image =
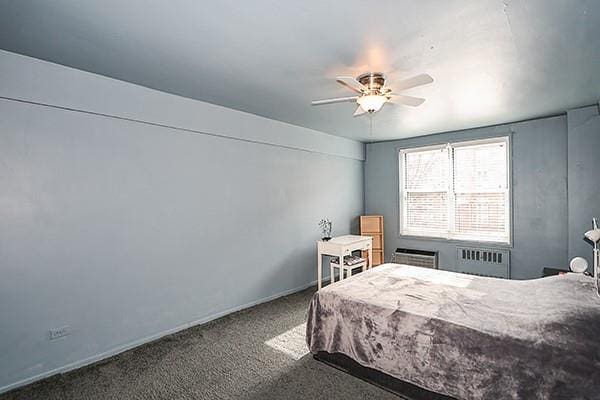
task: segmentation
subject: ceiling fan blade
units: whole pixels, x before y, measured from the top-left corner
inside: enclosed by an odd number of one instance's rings
[[[357,92],[362,94],[364,92],[368,90],[368,89],[354,78],[353,77],[343,76],[338,76],[336,79],[338,82],[348,87]]]
[[[397,91],[404,90],[419,86],[428,84],[434,81],[430,75],[426,74],[421,74],[401,81],[394,85],[393,85]]]
[[[334,98],[330,99],[316,100],[311,102],[312,106],[319,105],[330,104],[346,102],[351,102],[355,101],[359,97],[357,96],[352,96],[350,97]]]
[[[353,117],[361,116],[362,115],[366,113],[362,108],[361,106],[358,106],[353,115]]]
[[[401,95],[393,95],[390,100],[390,102],[397,104],[407,105],[409,106],[416,107],[424,103],[426,99],[411,96]]]

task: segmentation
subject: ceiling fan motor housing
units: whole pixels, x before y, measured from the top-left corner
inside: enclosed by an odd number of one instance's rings
[[[385,75],[380,72],[370,72],[359,75],[356,80],[369,89],[369,94],[380,94],[380,90],[384,87],[386,79]]]

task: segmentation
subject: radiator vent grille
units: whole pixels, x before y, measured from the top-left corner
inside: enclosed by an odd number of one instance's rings
[[[425,251],[421,250],[409,249],[397,248],[395,252],[392,257],[392,263],[409,265],[429,268],[438,269],[438,261],[437,252],[431,251]]]
[[[499,249],[474,248],[462,247],[457,247],[457,267],[459,272],[483,276],[510,278],[510,254],[509,250]]]
[[[493,263],[502,264],[503,262],[503,253],[500,251],[490,250],[476,249],[460,248],[460,255],[463,261],[472,261]]]

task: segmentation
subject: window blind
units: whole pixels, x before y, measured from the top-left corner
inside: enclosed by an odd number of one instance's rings
[[[404,169],[406,177],[404,202],[406,210],[405,225],[408,231],[436,233],[445,230],[448,224],[447,193],[449,174],[447,155],[445,148],[436,148],[427,150],[406,153],[404,159]]]
[[[477,241],[510,242],[510,210],[508,158],[508,137],[489,140],[456,143],[439,146],[404,150],[400,151],[401,185],[401,234]]]

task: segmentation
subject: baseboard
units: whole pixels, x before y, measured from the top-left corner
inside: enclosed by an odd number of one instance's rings
[[[196,319],[173,328],[144,337],[87,358],[26,378],[11,384],[0,387],[0,394],[55,375],[65,373],[103,360],[139,346],[156,340],[168,335],[176,333],[194,326],[200,325],[232,313],[283,297],[306,289],[317,284],[316,280],[300,286],[259,299],[255,301],[238,306],[213,314]]]

